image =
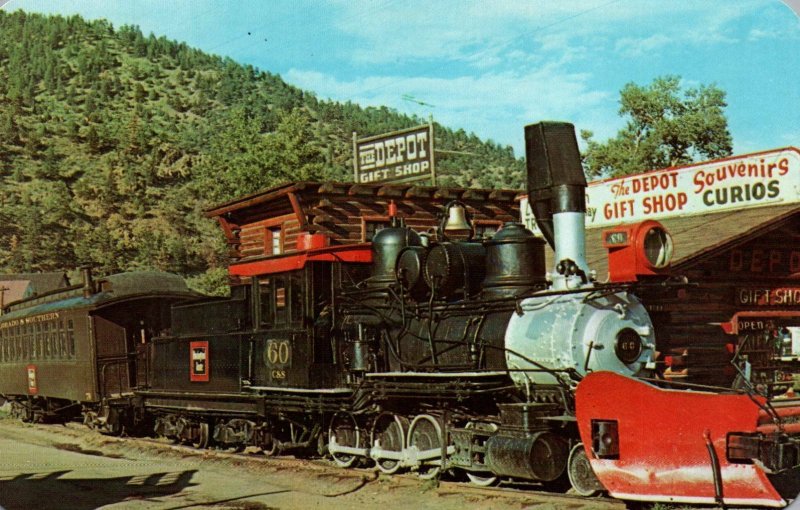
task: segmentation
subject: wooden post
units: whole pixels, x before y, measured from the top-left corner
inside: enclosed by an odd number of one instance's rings
[[[354,183],[358,184],[358,165],[357,142],[357,132],[353,131],[352,135],[353,145],[353,154],[354,176]]]
[[[429,128],[431,160],[431,184],[434,188],[436,185],[435,157],[434,142],[434,127],[432,115],[430,115],[429,120]]]
[[[9,290],[10,290],[10,288],[2,286],[1,288],[0,286],[0,315],[4,314],[3,313],[4,308],[5,304],[5,292]]]

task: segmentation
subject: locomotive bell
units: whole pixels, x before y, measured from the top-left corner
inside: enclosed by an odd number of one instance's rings
[[[472,226],[467,217],[466,209],[463,204],[456,202],[451,202],[446,209],[446,217],[443,230],[446,232],[471,231],[472,230]]]

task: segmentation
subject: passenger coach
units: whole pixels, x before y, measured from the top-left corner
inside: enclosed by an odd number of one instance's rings
[[[69,419],[78,416],[83,410],[89,421],[101,426],[106,424],[108,408],[101,409],[101,402],[128,398],[143,376],[145,347],[152,337],[169,328],[170,307],[174,304],[197,297],[179,276],[158,272],[132,272],[113,275],[94,281],[89,270],[85,269],[82,284],[21,300],[6,306],[0,318],[0,394],[11,403],[13,414],[26,420]],[[113,420],[112,429],[119,426],[119,420]]]

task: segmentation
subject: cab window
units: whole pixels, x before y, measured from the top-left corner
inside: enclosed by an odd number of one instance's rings
[[[260,325],[265,326],[278,325],[301,322],[304,316],[303,281],[303,271],[297,271],[291,273],[260,278],[258,282],[259,292]]]

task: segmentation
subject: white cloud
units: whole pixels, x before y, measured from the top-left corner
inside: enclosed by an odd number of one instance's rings
[[[566,59],[580,57],[583,47],[595,47],[601,43],[631,54],[632,48],[650,45],[650,51],[662,48],[670,37],[694,44],[715,44],[732,42],[742,35],[731,31],[731,22],[752,15],[770,4],[769,0],[742,0],[735,2],[665,2],[658,0],[641,0],[634,3],[615,0],[524,1],[514,0],[439,2],[412,0],[398,2],[390,1],[380,4],[346,1],[336,2],[344,14],[335,21],[338,29],[363,41],[360,49],[351,55],[353,59],[370,64],[431,59],[472,62],[484,68],[487,63],[517,55],[521,46],[530,52],[542,52],[555,58],[556,53],[567,53]],[[623,39],[617,39],[623,33],[628,35]]]
[[[785,132],[780,138],[780,145],[790,145],[796,147],[800,147],[800,130],[794,130],[796,131]]]
[[[615,46],[616,51],[626,57],[638,57],[646,55],[658,50],[663,47],[668,45],[674,40],[663,34],[655,34],[641,39],[626,37],[618,39]]]
[[[432,113],[437,122],[456,128],[460,127],[501,144],[514,146],[519,156],[523,147],[523,128],[525,124],[545,119],[574,121],[579,128],[588,126],[581,121],[594,116],[604,116],[597,111],[615,110],[614,100],[606,92],[592,89],[589,74],[565,73],[556,66],[550,65],[533,71],[492,73],[456,77],[451,79],[441,78],[390,76],[375,76],[351,80],[341,80],[333,76],[314,71],[292,69],[283,76],[286,80],[301,87],[315,90],[319,96],[342,101],[351,100],[363,105],[385,105],[403,112],[424,117]],[[410,95],[435,106],[430,107],[404,102],[402,95]]]

